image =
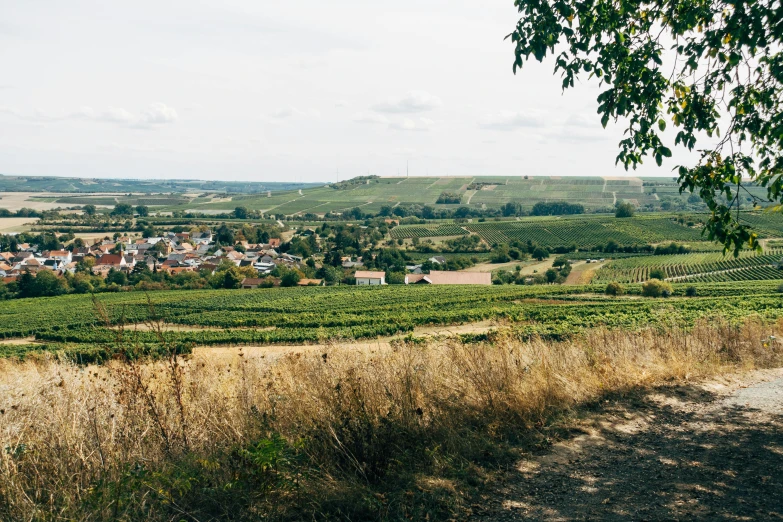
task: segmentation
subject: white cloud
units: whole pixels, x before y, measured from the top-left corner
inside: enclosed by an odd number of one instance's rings
[[[178,118],[176,110],[161,103],[154,103],[141,113],[138,123],[146,125],[155,125],[166,124],[175,122]]]
[[[390,126],[391,129],[407,131],[427,131],[431,129],[434,124],[433,120],[426,118],[419,118],[415,120],[409,118],[405,118],[400,121],[391,123]]]
[[[442,106],[442,101],[436,96],[424,91],[410,91],[404,96],[387,100],[374,106],[373,110],[380,112],[391,113],[415,113],[431,111]]]
[[[390,124],[390,120],[385,116],[378,114],[363,112],[361,112],[354,115],[353,121],[360,123],[375,124],[379,124],[386,125]]]
[[[488,115],[480,121],[479,126],[484,129],[508,131],[523,128],[534,128],[543,127],[543,118],[538,114],[534,112],[504,112]]]
[[[591,115],[583,113],[576,113],[569,115],[565,122],[565,126],[570,127],[576,127],[594,129],[601,129],[600,117],[597,115]]]
[[[314,119],[320,117],[320,112],[316,110],[304,110],[291,106],[287,106],[276,109],[269,115],[272,121],[279,122],[286,120],[297,118],[309,118]]]
[[[5,107],[0,107],[0,112],[12,115],[23,120],[39,122],[57,122],[69,120],[75,120],[110,123],[136,128],[146,128],[175,122],[178,118],[176,110],[162,103],[154,103],[137,115],[123,108],[111,107],[103,111],[99,112],[88,106],[81,107],[77,110],[63,114],[52,114],[37,108],[31,115]]]
[[[347,101],[343,100],[339,100],[335,102],[335,107],[337,108],[341,108],[348,107],[349,105],[349,103]]]
[[[126,125],[134,125],[139,121],[137,117],[132,114],[128,111],[122,108],[109,107],[107,110],[97,116],[93,114],[84,118]],[[85,106],[77,115],[77,117],[81,117],[86,114],[88,114],[93,110],[90,108]]]

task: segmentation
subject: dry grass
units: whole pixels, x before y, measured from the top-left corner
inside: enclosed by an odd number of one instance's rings
[[[783,346],[768,337],[781,326],[749,321],[739,328],[715,321],[698,325],[689,332],[679,330],[631,332],[595,330],[571,341],[558,343],[500,338],[489,344],[461,344],[456,341],[396,345],[391,351],[352,351],[333,346],[321,352],[290,355],[274,360],[246,357],[240,350],[232,361],[200,355],[140,363],[121,357],[101,367],[82,367],[49,359],[0,362],[0,520],[170,520],[345,519],[358,520],[447,519],[464,515],[477,488],[492,476],[488,470],[509,459],[508,449],[533,439],[565,411],[613,393],[675,380],[697,379],[727,371],[781,365]]]

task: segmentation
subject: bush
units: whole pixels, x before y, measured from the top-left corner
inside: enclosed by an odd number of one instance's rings
[[[635,207],[630,203],[617,203],[615,214],[615,218],[629,218],[634,216],[635,211]]]
[[[783,293],[783,284],[779,285],[781,286],[778,286],[777,290],[779,293]]]
[[[622,296],[625,292],[624,287],[620,284],[616,282],[610,282],[607,286],[605,291],[606,295],[617,296]]]
[[[654,269],[650,271],[649,276],[650,279],[656,279],[663,280],[667,277],[663,269]]]
[[[697,291],[696,287],[691,285],[691,286],[686,287],[685,294],[686,296],[690,297],[694,297],[697,295]]]
[[[671,284],[657,279],[650,279],[642,285],[642,295],[648,297],[667,297],[671,295],[673,290]]]

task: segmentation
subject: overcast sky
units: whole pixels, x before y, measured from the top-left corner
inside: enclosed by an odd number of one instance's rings
[[[562,94],[552,63],[528,64],[515,77],[512,73],[513,47],[503,37],[513,30],[517,16],[512,0],[331,0],[184,0],[113,2],[102,0],[0,0],[0,174],[104,177],[231,179],[266,181],[330,181],[364,174],[403,175],[408,161],[411,175],[627,175],[622,168],[613,166],[622,127],[602,129],[595,111],[599,85],[588,83]],[[634,175],[671,175],[672,162],[657,170],[653,163]]]

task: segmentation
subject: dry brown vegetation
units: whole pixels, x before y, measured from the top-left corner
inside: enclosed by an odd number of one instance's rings
[[[781,365],[783,346],[769,336],[782,326],[749,321],[737,328],[714,320],[690,329],[634,332],[597,329],[566,342],[520,341],[500,335],[489,344],[462,344],[454,340],[399,344],[388,350],[345,350],[333,345],[322,352],[291,354],[278,358],[250,357],[238,350],[234,360],[214,359],[202,354],[143,362],[120,356],[106,365],[82,367],[46,358],[0,362],[0,520],[195,520],[322,519],[382,520],[462,518],[501,464],[513,462],[512,452],[546,443],[571,410],[613,394],[672,381],[697,379],[727,371]]]

